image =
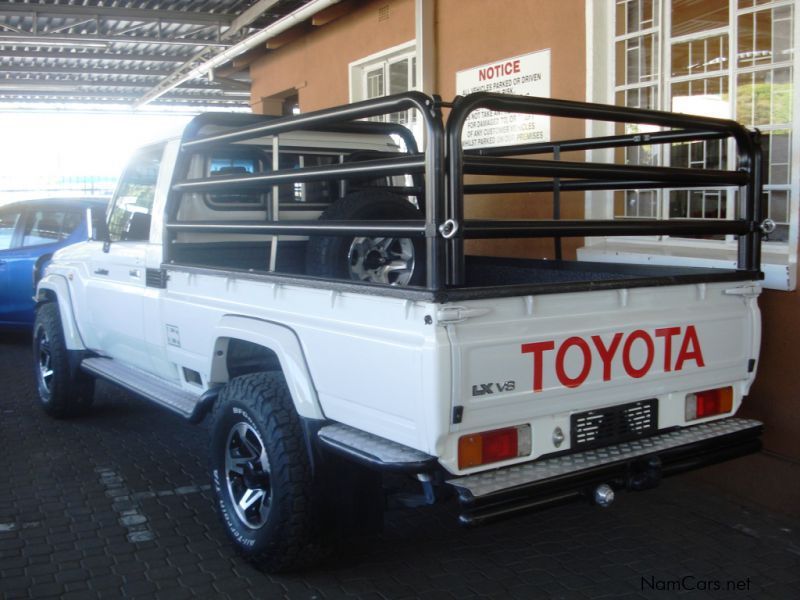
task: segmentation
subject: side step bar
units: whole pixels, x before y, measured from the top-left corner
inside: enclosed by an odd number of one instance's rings
[[[119,385],[134,394],[144,398],[169,410],[194,423],[201,421],[218,395],[218,388],[211,389],[202,394],[193,394],[183,389],[178,385],[172,384],[139,369],[123,365],[112,359],[100,357],[85,358],[81,363],[81,369],[92,375],[109,381]]]
[[[435,457],[409,447],[340,423],[333,423],[320,428],[317,435],[322,446],[340,455],[369,467],[385,470],[413,472],[417,473],[432,469],[436,461]]]
[[[761,446],[759,437],[763,428],[762,423],[751,419],[728,418],[674,430],[648,437],[605,447],[536,460],[526,463],[451,479],[447,483],[455,487],[464,510],[459,519],[463,525],[477,525],[517,513],[542,508],[584,496],[597,485],[606,484],[616,488],[643,489],[657,485],[661,477],[717,463],[758,451]]]

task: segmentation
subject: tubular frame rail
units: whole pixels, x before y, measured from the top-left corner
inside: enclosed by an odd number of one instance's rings
[[[204,126],[214,122],[212,116],[196,118],[184,133],[175,172],[180,175],[187,173],[191,154],[198,149],[214,148],[249,139],[302,130],[348,133],[392,132],[403,138],[410,153],[399,153],[398,157],[316,167],[280,170],[271,173],[173,181],[167,203],[164,238],[167,242],[165,260],[169,264],[171,245],[179,231],[269,234],[364,236],[401,235],[426,237],[426,289],[439,289],[444,280],[445,244],[435,225],[444,221],[444,136],[440,108],[433,98],[419,92],[409,92],[324,110],[265,121],[263,117],[253,119],[251,115],[231,116],[233,123],[243,125],[227,131],[201,136],[197,134]],[[425,221],[364,221],[343,223],[296,221],[285,221],[260,224],[251,222],[212,221],[179,223],[177,217],[180,194],[191,191],[205,192],[223,188],[252,189],[293,182],[298,183],[332,178],[341,179],[411,173],[424,173]],[[427,141],[425,154],[418,154],[412,133],[401,126],[394,128],[381,124],[355,121],[415,108],[421,116]]]
[[[426,291],[437,293],[465,286],[464,240],[498,238],[554,238],[557,256],[562,236],[683,235],[738,235],[738,271],[759,278],[761,229],[761,154],[757,135],[734,121],[608,105],[480,92],[456,99],[451,105],[416,91],[300,115],[266,120],[260,115],[204,115],[195,119],[185,130],[174,176],[185,176],[192,153],[254,138],[305,130],[344,133],[392,133],[403,137],[408,151],[394,157],[259,173],[174,181],[168,198],[165,223],[166,263],[172,262],[171,247],[179,232],[222,232],[279,235],[390,236],[425,237]],[[180,195],[186,192],[211,192],[222,188],[242,190],[262,189],[281,184],[395,175],[422,174],[425,221],[265,221],[225,221],[177,222]],[[608,190],[707,187],[712,186],[739,186],[742,218],[731,220],[560,220],[559,192],[565,191]],[[648,124],[672,129],[644,134],[629,134],[469,150],[462,148],[462,132],[469,116],[477,109],[625,123]],[[561,152],[720,139],[733,138],[736,144],[737,169],[725,171],[561,161]],[[553,192],[554,220],[464,220],[465,194],[499,194],[520,192]],[[418,152],[413,136],[405,127],[357,120],[412,109],[419,111],[427,144],[424,152]],[[535,181],[464,184],[464,174],[540,178]],[[200,135],[205,126],[223,124],[231,129],[208,135]],[[440,110],[443,105],[452,108],[445,128]],[[556,160],[530,159],[530,155],[552,154]]]
[[[625,107],[534,97],[525,97],[479,92],[456,99],[447,123],[446,146],[449,173],[447,215],[458,232],[449,239],[447,285],[462,286],[464,279],[463,239],[495,237],[545,237],[571,235],[652,235],[685,234],[692,228],[694,234],[735,234],[739,236],[738,270],[756,272],[760,269],[761,211],[761,152],[757,140],[758,132],[752,133],[735,121]],[[463,200],[464,193],[497,193],[517,191],[586,190],[674,187],[697,187],[710,185],[743,187],[742,219],[712,222],[703,221],[690,226],[678,221],[638,220],[634,228],[627,222],[587,220],[580,226],[568,221],[548,221],[548,235],[544,235],[543,221],[509,223],[464,221]],[[462,131],[469,115],[480,108],[504,112],[653,125],[678,129],[673,131],[561,141],[465,152],[461,143]],[[738,167],[736,171],[716,171],[583,163],[569,163],[503,158],[510,155],[547,153],[723,138],[733,137],[737,147]],[[552,176],[554,181],[464,186],[463,173],[505,175]]]

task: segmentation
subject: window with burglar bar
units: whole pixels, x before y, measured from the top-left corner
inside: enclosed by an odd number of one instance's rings
[[[615,75],[613,85],[616,104],[734,119],[749,127],[757,127],[762,133],[763,160],[766,164],[763,200],[764,216],[776,221],[777,229],[764,240],[783,244],[790,238],[791,206],[798,201],[797,177],[790,167],[797,144],[792,135],[793,113],[798,99],[792,95],[796,54],[795,34],[797,5],[791,0],[616,0],[613,26]],[[705,188],[682,190],[629,190],[615,194],[614,218],[727,219],[739,217],[739,202],[737,190]],[[688,168],[735,169],[735,149],[732,141],[710,140],[679,144],[633,147],[624,151],[627,164],[660,165]],[[629,133],[647,131],[642,126],[626,128]]]

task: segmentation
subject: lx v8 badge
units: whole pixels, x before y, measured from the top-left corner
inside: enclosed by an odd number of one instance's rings
[[[472,397],[490,394],[506,392],[515,390],[516,385],[514,380],[510,380],[503,383],[497,383],[493,382],[484,384],[474,385],[472,387]]]

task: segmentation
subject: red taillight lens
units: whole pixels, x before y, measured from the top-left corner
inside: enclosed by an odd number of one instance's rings
[[[462,469],[485,464],[497,462],[530,454],[531,450],[531,433],[529,424],[520,426],[512,427],[467,435],[460,437],[458,446],[459,468]]]
[[[733,387],[726,387],[710,390],[706,390],[687,395],[685,406],[685,419],[689,421],[731,412],[733,405]]]

